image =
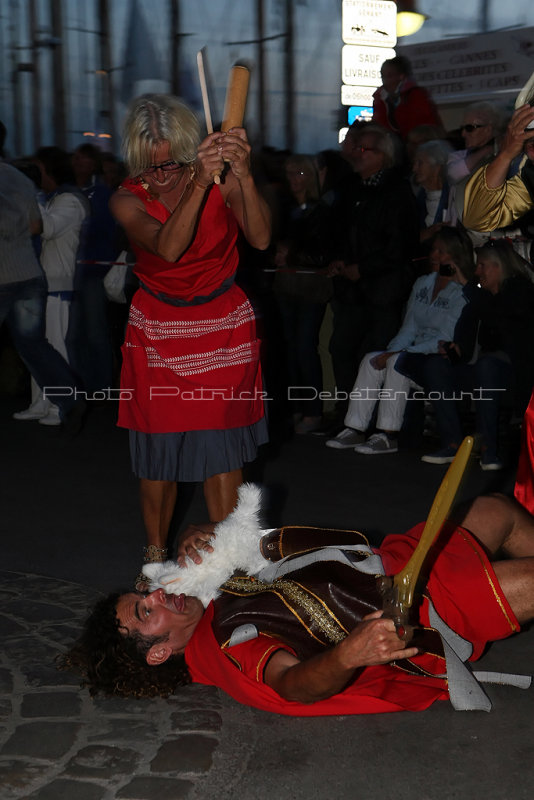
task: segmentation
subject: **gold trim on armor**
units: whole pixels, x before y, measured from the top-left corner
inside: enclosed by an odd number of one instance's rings
[[[274,592],[297,618],[314,639],[321,641],[310,629],[294,608],[290,606],[288,600],[294,603],[306,612],[328,641],[332,644],[337,644],[345,638],[346,632],[340,627],[339,623],[335,622],[318,601],[312,598],[300,585],[293,581],[284,579],[279,579],[271,583],[265,583],[259,580],[247,577],[234,577],[225,582],[221,588],[230,593],[244,593],[253,594],[269,591]]]

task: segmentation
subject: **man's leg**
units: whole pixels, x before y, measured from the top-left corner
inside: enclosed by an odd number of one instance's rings
[[[534,556],[534,518],[516,501],[500,494],[494,494],[477,498],[470,506],[466,513],[454,515],[454,521],[460,524],[472,533],[482,544],[486,549],[492,561],[497,556],[505,556],[512,559],[527,559]]]
[[[226,518],[231,511],[235,508],[238,497],[237,492],[238,488],[243,482],[242,470],[238,469],[230,472],[217,474],[207,478],[204,482],[204,494],[208,510],[209,518],[210,522],[219,522]]]
[[[177,485],[175,481],[153,480],[140,478],[140,494],[141,508],[147,536],[147,547],[153,546],[157,548],[166,548],[169,529],[176,502],[177,492]]]
[[[494,562],[492,565],[502,590],[519,622],[523,624],[534,619],[534,557]]]
[[[47,397],[60,407],[62,417],[66,416],[74,407],[76,400],[76,380],[67,362],[45,337],[45,320],[47,293],[45,279],[36,279],[19,283],[16,298],[13,302],[7,320],[14,346],[39,386],[47,388]]]
[[[423,366],[423,383],[425,390],[429,393],[434,411],[442,448],[452,447],[454,449],[460,446],[462,439],[462,428],[458,410],[458,402],[453,400],[458,382],[459,369],[452,366],[449,360],[442,355],[429,355]]]

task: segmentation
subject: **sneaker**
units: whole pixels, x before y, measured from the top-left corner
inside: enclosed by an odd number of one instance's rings
[[[62,425],[59,413],[59,407],[52,405],[49,409],[47,414],[38,420],[39,424],[47,426],[58,426]]]
[[[398,451],[398,445],[396,440],[390,438],[384,433],[374,433],[364,444],[359,444],[354,447],[355,452],[367,455],[393,453]]]
[[[326,446],[335,449],[353,449],[355,445],[360,444],[365,441],[365,434],[352,428],[345,428],[333,438],[326,440]]]
[[[40,420],[48,415],[49,407],[49,403],[44,404],[42,398],[37,401],[24,410],[13,414],[13,419],[25,421]]]
[[[484,471],[499,471],[503,469],[503,464],[497,457],[493,457],[487,456],[486,457],[482,456],[480,463],[481,469]]]
[[[443,464],[452,463],[457,452],[457,448],[451,447],[446,447],[432,454],[423,455],[421,459],[424,462],[434,464]]]

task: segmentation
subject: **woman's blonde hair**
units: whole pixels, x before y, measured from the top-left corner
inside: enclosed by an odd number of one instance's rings
[[[198,121],[191,110],[172,95],[158,94],[146,94],[132,100],[126,116],[121,150],[131,177],[139,177],[152,163],[152,153],[155,146],[164,142],[168,142],[172,159],[178,163],[187,164],[195,161],[200,140],[200,130]]]
[[[292,167],[302,171],[306,180],[306,198],[313,201],[317,200],[320,195],[319,178],[315,163],[310,156],[302,154],[293,154],[287,157],[284,166],[286,170]]]
[[[476,256],[482,256],[495,263],[500,267],[502,277],[501,284],[511,277],[519,275],[532,281],[534,280],[532,270],[526,261],[514,249],[512,242],[505,238],[491,239],[476,249]]]

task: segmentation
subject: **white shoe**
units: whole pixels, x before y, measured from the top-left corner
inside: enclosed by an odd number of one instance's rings
[[[13,414],[13,419],[25,421],[40,420],[48,415],[49,411],[49,404],[44,404],[41,397],[37,402],[30,405],[27,409]]]
[[[345,428],[333,438],[326,440],[326,447],[337,449],[353,449],[355,445],[362,443],[365,439],[365,435],[361,432],[351,428]]]
[[[47,414],[39,419],[39,424],[49,426],[58,426],[62,424],[59,414],[59,410],[57,406],[51,406]]]
[[[391,439],[384,433],[374,433],[365,443],[354,446],[354,449],[356,453],[368,455],[392,453],[399,451],[396,439]]]

